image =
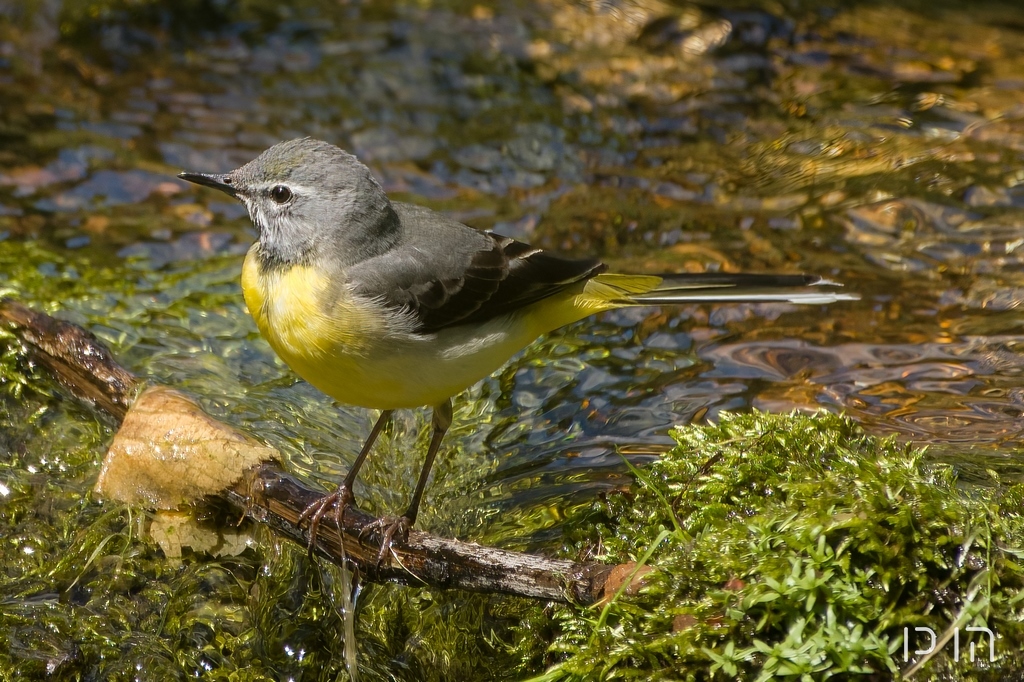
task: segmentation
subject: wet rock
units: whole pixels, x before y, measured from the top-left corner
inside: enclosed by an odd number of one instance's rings
[[[142,258],[149,261],[149,266],[155,269],[163,267],[171,263],[204,258],[225,254],[243,255],[248,249],[248,244],[235,242],[233,234],[203,231],[183,234],[179,239],[168,242],[140,242],[121,249],[117,255],[122,258]]]
[[[15,196],[30,195],[53,184],[78,180],[85,178],[90,160],[104,161],[113,156],[107,149],[88,145],[74,149],[65,149],[60,151],[57,159],[43,167],[33,166],[25,166],[14,168],[0,175],[0,185],[15,186]]]
[[[692,201],[698,198],[700,194],[692,190],[686,189],[677,184],[669,182],[659,182],[650,190],[657,196],[665,197],[677,201]]]
[[[504,163],[504,159],[500,150],[480,144],[473,144],[457,150],[452,155],[453,161],[469,169],[486,173],[498,171]]]
[[[138,203],[157,191],[167,191],[168,177],[147,171],[137,170],[122,171],[100,170],[72,189],[50,198],[38,201],[35,205],[37,209],[45,211],[72,211],[94,205],[105,206]]]
[[[383,162],[405,160],[419,160],[427,157],[433,153],[437,147],[437,143],[432,139],[415,135],[401,134],[392,129],[386,128],[373,128],[356,133],[351,136],[351,143],[355,154],[365,161],[372,161]]]
[[[676,15],[675,7],[659,0],[586,0],[578,3],[558,3],[554,5],[553,23],[563,34],[564,39],[575,45],[609,46],[615,44],[626,44],[638,39],[645,26],[662,17],[672,17]]]
[[[505,147],[508,155],[513,163],[528,171],[537,172],[546,172],[554,169],[564,151],[561,141],[564,137],[564,131],[557,130],[555,134],[550,134],[550,128],[540,128],[541,134],[537,135],[530,134],[522,135],[508,142]]]
[[[964,201],[968,206],[975,207],[985,207],[1008,206],[1013,205],[1013,201],[1005,188],[1000,187],[993,189],[983,186],[975,185],[968,188],[964,194]]]

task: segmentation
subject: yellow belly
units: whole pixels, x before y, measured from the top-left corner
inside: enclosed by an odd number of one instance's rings
[[[580,292],[569,292],[483,324],[455,327],[424,336],[394,330],[393,313],[338,290],[315,267],[301,266],[261,273],[254,246],[246,257],[242,275],[242,290],[248,307],[260,331],[283,361],[305,380],[340,402],[371,408],[392,409],[437,405],[499,369],[509,358],[540,335],[605,307],[579,304]]]

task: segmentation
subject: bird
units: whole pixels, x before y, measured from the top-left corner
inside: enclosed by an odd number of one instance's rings
[[[300,377],[338,402],[381,411],[366,440],[338,489],[310,505],[299,520],[310,524],[310,552],[322,517],[333,506],[339,530],[345,507],[355,504],[353,488],[359,470],[395,410],[430,407],[432,431],[423,466],[404,514],[380,517],[381,555],[414,525],[430,471],[452,417],[452,397],[498,370],[516,353],[544,334],[597,313],[623,307],[699,303],[782,301],[818,305],[858,298],[836,290],[837,284],[816,275],[699,273],[654,275],[613,273],[598,258],[569,259],[494,232],[477,230],[425,207],[391,200],[365,164],[335,145],[308,137],[277,143],[246,164],[226,173],[181,172],[178,178],[224,192],[244,203],[258,236],[244,258],[241,276],[243,299],[259,330],[276,354]]]

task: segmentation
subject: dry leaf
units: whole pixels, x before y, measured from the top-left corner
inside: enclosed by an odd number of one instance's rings
[[[235,483],[245,471],[263,462],[277,458],[277,452],[204,413],[193,401],[180,392],[164,387],[149,387],[141,394],[129,410],[109,449],[94,490],[104,498],[161,509],[175,509],[208,495],[217,493]]]
[[[633,596],[638,594],[641,588],[645,586],[645,578],[654,570],[646,565],[638,568],[636,562],[632,562],[616,565],[609,573],[602,591],[602,598],[598,604],[608,603],[627,579],[629,583],[624,590],[624,595]]]

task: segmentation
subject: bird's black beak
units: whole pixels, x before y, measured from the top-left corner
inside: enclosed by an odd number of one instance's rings
[[[200,173],[182,172],[177,176],[181,179],[197,184],[214,188],[226,193],[237,199],[239,193],[232,183],[232,179],[229,174],[208,174]]]

